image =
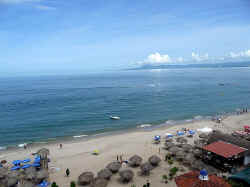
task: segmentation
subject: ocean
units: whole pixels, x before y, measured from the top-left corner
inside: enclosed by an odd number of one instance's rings
[[[237,108],[250,107],[250,68],[195,68],[193,69],[181,69],[133,71],[106,72],[104,73],[69,76],[48,76],[5,78],[0,78],[0,145],[1,149],[11,146],[20,146],[24,143],[46,142],[66,138],[76,138],[94,135],[107,132],[121,131],[138,127],[148,127],[147,123],[153,125],[165,124],[176,121],[189,121],[195,119],[201,119],[220,114],[234,112]],[[120,116],[121,120],[113,120],[109,119],[109,115]]]

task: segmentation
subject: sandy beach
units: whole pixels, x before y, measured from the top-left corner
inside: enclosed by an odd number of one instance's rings
[[[136,153],[142,157],[144,162],[151,156],[155,154],[159,156],[164,160],[164,158],[166,151],[162,149],[158,149],[162,147],[163,143],[157,145],[152,143],[153,137],[157,135],[165,136],[163,135],[168,132],[175,134],[177,130],[184,128],[194,129],[194,130],[205,127],[211,128],[215,130],[218,129],[227,133],[230,133],[237,129],[241,129],[245,125],[250,124],[250,113],[228,116],[224,118],[220,124],[210,120],[198,121],[190,123],[177,125],[169,127],[162,127],[151,131],[145,130],[140,130],[138,131],[93,138],[94,139],[84,140],[76,142],[64,142],[61,150],[58,144],[51,144],[44,146],[50,150],[50,157],[51,161],[49,165],[50,177],[50,181],[56,181],[60,187],[68,187],[71,181],[77,181],[78,176],[85,171],[91,171],[95,173],[104,168],[109,163],[116,160],[117,155],[122,155],[124,160],[127,160]],[[110,187],[131,186],[131,183],[141,187],[145,184],[147,179],[149,179],[152,185],[157,187],[166,186],[162,181],[162,175],[167,174],[170,167],[165,161],[162,161],[159,167],[153,170],[151,175],[147,178],[147,177],[138,176],[139,168],[132,170],[136,173],[133,182],[126,184],[122,184],[118,182],[119,175],[117,174],[112,176],[111,180],[108,185]],[[32,158],[31,154],[37,151],[41,146],[25,149],[21,149],[9,151],[2,151],[0,154],[0,160],[6,159],[9,162],[16,159]],[[197,132],[194,137],[188,139],[191,145],[198,136]],[[65,172],[66,168],[70,168],[70,177],[65,177]],[[92,155],[92,151],[96,149],[100,151],[100,155]],[[170,186],[176,186],[174,180],[167,184]]]

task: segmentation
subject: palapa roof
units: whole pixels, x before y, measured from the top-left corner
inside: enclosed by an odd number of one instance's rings
[[[199,178],[200,172],[198,171],[191,171],[191,172],[178,176],[175,179],[175,181],[178,187],[231,187],[231,185],[229,184],[222,178],[212,174],[208,175],[208,180],[200,180]]]
[[[217,141],[205,146],[203,146],[203,149],[214,153],[221,156],[225,158],[231,158],[231,157],[239,154],[248,150],[246,149],[233,144],[222,141]]]

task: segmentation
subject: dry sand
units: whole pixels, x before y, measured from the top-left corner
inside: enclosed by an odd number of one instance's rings
[[[165,150],[161,149],[159,154],[159,148],[163,146],[152,144],[152,139],[154,135],[163,135],[167,132],[174,133],[182,128],[196,129],[205,127],[209,127],[215,129],[219,129],[225,132],[229,133],[236,129],[240,129],[245,125],[250,124],[250,115],[248,112],[247,114],[237,115],[227,117],[219,124],[209,120],[195,122],[168,127],[164,127],[149,131],[144,130],[95,138],[95,139],[84,140],[77,142],[64,142],[61,150],[57,144],[52,144],[44,146],[50,150],[50,155],[51,163],[49,164],[50,170],[50,180],[58,183],[60,187],[68,187],[71,181],[77,181],[78,176],[85,171],[91,171],[96,174],[99,170],[105,167],[109,163],[116,160],[117,155],[123,155],[123,159],[126,160],[135,154],[142,156],[145,162],[150,156],[155,154],[160,156],[164,161]],[[135,176],[133,182],[126,184],[121,184],[118,182],[119,174],[114,175],[108,185],[110,187],[132,186],[130,185],[135,184],[137,186],[142,187],[148,178],[152,185],[157,187],[166,186],[163,182],[162,181],[162,175],[167,174],[170,167],[166,162],[162,161],[159,167],[153,170],[149,178],[136,175],[139,169],[133,169]],[[13,151],[0,152],[0,160],[6,159],[6,160],[11,161],[17,159],[31,158],[31,153],[35,152],[41,147],[33,147],[26,150],[21,149]],[[96,156],[91,154],[95,148],[100,151],[100,155]],[[65,172],[66,168],[69,168],[71,172],[69,177],[65,177]],[[193,143],[193,140],[197,138],[198,134],[196,134],[193,138],[189,139],[190,143]],[[176,186],[174,180],[167,185],[170,186]],[[61,169],[56,172],[55,168]]]

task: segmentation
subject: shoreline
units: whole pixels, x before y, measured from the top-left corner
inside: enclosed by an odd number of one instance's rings
[[[243,128],[244,125],[250,124],[250,113],[246,113],[239,115],[231,115],[223,118],[222,123],[219,124],[211,120],[203,120],[181,124],[162,126],[158,128],[153,128],[149,130],[141,129],[133,131],[134,130],[126,131],[119,134],[115,133],[111,135],[104,135],[96,136],[92,138],[80,139],[76,141],[67,141],[63,142],[63,146],[60,150],[58,143],[29,147],[26,149],[21,149],[5,151],[0,153],[0,160],[7,160],[7,164],[6,167],[12,167],[11,161],[19,159],[20,160],[28,158],[33,158],[32,153],[37,152],[40,148],[44,147],[50,150],[49,158],[51,159],[49,166],[50,182],[56,181],[59,186],[68,187],[71,181],[77,181],[79,175],[83,172],[91,171],[96,175],[98,171],[106,167],[108,163],[116,161],[117,155],[122,155],[123,159],[127,160],[132,156],[136,154],[142,157],[144,163],[151,155],[157,155],[164,161],[166,151],[162,149],[164,138],[160,144],[153,144],[153,137],[160,134],[163,138],[166,132],[174,134],[183,128],[187,128],[196,130],[196,132],[193,138],[188,138],[188,143],[193,145],[194,141],[198,139],[200,134],[197,130],[198,129],[206,127],[211,128],[214,130],[220,130],[225,133],[230,133],[234,131]],[[161,175],[167,172],[170,166],[166,162],[162,162],[152,173],[149,178],[135,175],[135,178],[133,182],[137,186],[141,186],[145,183],[146,179],[150,180],[154,186],[162,187],[166,185],[161,182]],[[124,187],[124,184],[118,183],[119,175],[113,175],[112,179],[109,183],[108,187]],[[68,167],[70,170],[70,177],[65,177],[65,171]],[[93,151],[98,149],[100,154],[98,155],[93,155]],[[168,186],[176,187],[176,186],[173,180]],[[139,171],[139,168],[135,168],[134,172]],[[179,164],[178,167],[182,167]]]
[[[86,141],[100,137],[119,135],[137,131],[137,132],[144,131],[152,131],[158,129],[165,128],[169,128],[173,126],[183,125],[187,125],[190,123],[202,121],[212,121],[212,119],[218,117],[222,118],[226,118],[232,116],[243,115],[238,113],[236,108],[234,111],[228,112],[221,112],[221,114],[217,114],[212,116],[205,116],[197,115],[192,118],[185,119],[181,120],[168,120],[163,123],[155,124],[152,123],[136,125],[135,126],[122,129],[115,129],[108,131],[100,133],[94,134],[81,134],[61,137],[51,138],[40,140],[35,142],[27,143],[25,142],[18,144],[6,146],[0,146],[0,153],[7,152],[15,151],[19,150],[23,150],[25,145],[30,148],[34,148],[43,146],[52,145],[63,143],[72,143],[77,142]]]
[[[23,146],[23,145],[27,145],[28,149],[35,148],[44,147],[52,145],[59,145],[61,142],[62,144],[73,143],[84,142],[98,138],[107,137],[117,135],[122,135],[127,134],[133,132],[148,132],[146,131],[152,132],[156,130],[168,129],[169,128],[176,126],[180,126],[187,125],[192,123],[201,122],[206,122],[213,121],[213,118],[219,117],[223,119],[230,117],[242,115],[245,113],[241,114],[237,114],[237,109],[233,112],[222,112],[221,115],[208,116],[204,116],[196,115],[195,117],[187,119],[181,120],[168,120],[164,122],[166,123],[154,124],[143,124],[132,127],[117,130],[117,129],[112,130],[101,133],[93,134],[88,135],[82,134],[71,136],[67,136],[56,138],[48,138],[50,139],[29,143],[25,143],[25,142],[20,144],[8,146],[0,146],[0,156],[2,152],[3,153],[9,153],[17,151],[25,150]]]

